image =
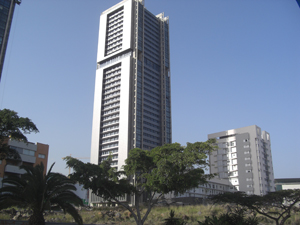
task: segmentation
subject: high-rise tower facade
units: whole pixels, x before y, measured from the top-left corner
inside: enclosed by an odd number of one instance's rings
[[[113,159],[113,165],[120,169],[124,164],[130,149],[134,148],[149,149],[172,142],[171,121],[170,71],[169,38],[169,19],[162,14],[155,16],[145,8],[143,0],[124,0],[102,13],[100,17],[100,25],[97,60],[94,101],[91,153],[91,163],[99,164],[111,154]]]
[[[261,131],[261,128],[255,125],[229,130],[208,135],[209,140],[213,138],[217,140],[218,150],[214,152],[210,155],[210,173],[217,173],[220,179],[229,179],[230,183],[236,188],[236,190],[245,192],[248,194],[264,195],[271,191],[275,191],[273,166],[272,159],[270,134],[265,131]]]
[[[10,31],[13,15],[15,7],[15,4],[20,4],[22,0],[0,0],[0,81],[1,79],[2,73],[5,55]]]

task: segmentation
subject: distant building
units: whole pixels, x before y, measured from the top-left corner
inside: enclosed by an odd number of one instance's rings
[[[278,179],[275,179],[275,183],[276,191],[282,190],[295,189],[300,189],[300,178],[282,178]]]
[[[2,187],[2,179],[7,177],[11,175],[19,175],[24,173],[25,171],[20,169],[19,166],[23,165],[27,165],[34,166],[40,164],[42,161],[44,165],[44,173],[48,172],[47,171],[48,154],[49,150],[49,145],[38,143],[35,144],[30,142],[26,143],[13,140],[9,140],[8,143],[11,149],[15,149],[20,155],[22,161],[13,159],[0,160],[0,187]]]
[[[165,194],[164,197],[165,198],[167,203],[174,202],[179,202],[185,204],[197,204],[206,203],[206,199],[208,199],[210,195],[215,195],[227,192],[234,192],[236,191],[234,186],[230,183],[228,179],[223,179],[213,178],[209,180],[208,179],[207,183],[201,185],[197,188],[194,188],[186,191],[185,193],[176,195],[173,193]]]
[[[76,183],[75,186],[77,190],[73,192],[76,194],[76,195],[82,199],[84,205],[89,205],[89,190],[84,188],[83,185],[78,184],[80,183]]]
[[[228,179],[232,185],[236,188],[236,190],[245,192],[248,194],[264,195],[271,191],[275,191],[273,165],[272,160],[270,134],[265,131],[261,131],[260,127],[255,125],[247,127],[229,130],[208,135],[209,139],[215,138],[217,140],[218,150],[212,153],[209,160],[210,164],[210,173],[217,173],[220,179]]]
[[[0,81],[1,79],[2,73],[5,55],[9,36],[12,21],[15,7],[16,4],[20,4],[22,0],[0,0]]]

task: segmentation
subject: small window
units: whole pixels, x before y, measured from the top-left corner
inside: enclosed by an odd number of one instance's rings
[[[2,160],[0,160],[0,164],[2,164]]]
[[[35,155],[35,151],[30,150],[26,149],[23,149],[23,154],[25,155],[34,156]]]
[[[46,159],[45,158],[45,154],[38,154],[38,158]]]
[[[246,170],[246,173],[251,173],[253,171],[249,170]]]

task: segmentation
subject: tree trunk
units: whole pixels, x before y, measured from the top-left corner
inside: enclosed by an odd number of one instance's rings
[[[43,216],[43,213],[41,212],[33,212],[33,215],[30,216],[29,221],[29,225],[45,225],[45,220]]]
[[[280,225],[284,225],[284,224],[289,217],[290,219],[290,215],[287,216],[282,218],[282,221],[281,219]]]

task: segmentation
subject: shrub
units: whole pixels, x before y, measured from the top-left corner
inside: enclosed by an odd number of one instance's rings
[[[175,218],[175,211],[171,210],[170,213],[170,214],[169,218],[165,219],[163,220],[165,220],[164,225],[184,225],[186,224],[183,219],[179,218]]]

